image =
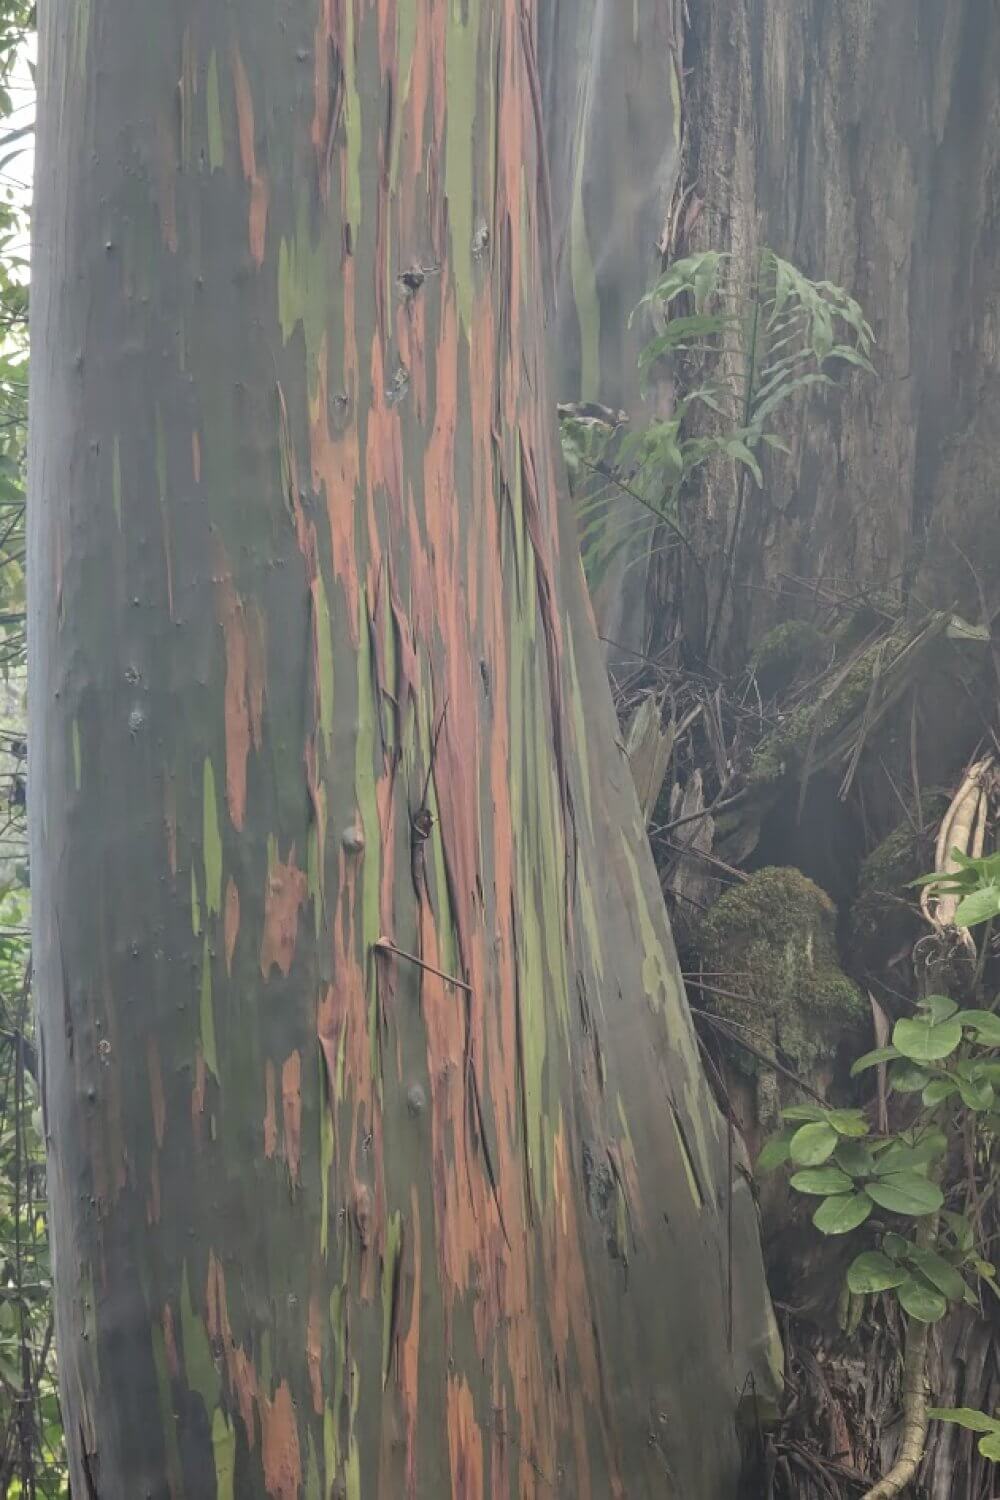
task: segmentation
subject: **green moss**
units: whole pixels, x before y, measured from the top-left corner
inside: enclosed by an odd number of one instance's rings
[[[861,1027],[868,1013],[860,991],[839,966],[835,938],[836,908],[826,893],[795,868],[769,866],[726,892],[703,920],[696,935],[696,947],[709,985],[714,983],[729,994],[707,994],[714,1011],[735,1026],[760,1051],[779,1049],[804,1076],[835,1054],[839,1043]],[[734,1043],[730,1051],[738,1065],[752,1075],[762,1070],[759,1061]]]
[[[828,641],[817,628],[806,622],[792,620],[774,627],[761,638],[753,652],[750,664],[756,675],[763,694],[768,697],[788,686],[801,671],[819,668],[829,651]]]
[[[907,817],[861,862],[857,894],[851,907],[848,926],[852,963],[860,971],[878,969],[909,942],[915,941],[922,925],[916,911],[916,897],[911,882],[932,867],[934,858],[934,829],[947,807],[948,798],[941,794],[932,794],[923,798],[922,813],[927,832],[922,836]]]
[[[749,779],[750,784],[758,786],[774,782],[804,765],[811,745],[819,748],[826,739],[863,711],[868,700],[874,676],[885,669],[905,647],[911,636],[902,628],[892,635],[878,639],[862,652],[819,698],[810,700],[789,714],[779,728],[762,740],[754,753]]]

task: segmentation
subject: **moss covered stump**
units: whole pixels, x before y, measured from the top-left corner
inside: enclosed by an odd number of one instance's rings
[[[868,1005],[858,987],[840,968],[836,943],[836,906],[821,888],[793,867],[766,867],[726,892],[701,922],[694,943],[705,978],[707,1004],[732,1029],[727,1051],[739,1070],[757,1079],[757,1108],[759,1124],[774,1118],[779,1104],[775,1075],[761,1060],[738,1044],[742,1037],[758,1051],[785,1061],[795,1072],[816,1084],[828,1072],[841,1044],[859,1040],[868,1017]]]

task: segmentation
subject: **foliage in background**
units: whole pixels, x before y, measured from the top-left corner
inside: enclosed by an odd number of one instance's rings
[[[785,1129],[765,1145],[756,1165],[759,1173],[790,1162],[792,1189],[821,1199],[812,1217],[815,1228],[828,1237],[859,1231],[878,1206],[889,1219],[880,1221],[877,1240],[853,1258],[846,1272],[846,1290],[854,1296],[895,1295],[911,1326],[936,1323],[958,1302],[982,1310],[983,1295],[1000,1298],[997,1266],[987,1255],[985,1216],[997,1194],[997,1174],[990,1170],[985,1187],[970,1183],[969,1162],[992,1162],[1000,1130],[1000,1014],[990,1009],[962,1009],[947,995],[928,995],[916,1002],[916,1015],[896,1020],[890,1044],[865,1053],[852,1064],[852,1077],[883,1067],[889,1092],[918,1100],[903,1130],[874,1132],[863,1110],[810,1104],[784,1109]],[[917,882],[960,898],[954,925],[965,929],[991,922],[1000,910],[1000,854],[972,859],[952,849],[958,873],[930,875]],[[913,1425],[920,1441],[912,1460],[918,1462],[926,1439],[926,1418],[950,1421],[980,1434],[979,1454],[1000,1462],[1000,1418],[966,1408],[925,1407],[926,1342],[907,1341],[908,1401],[920,1407]],[[870,1493],[897,1494],[886,1483]]]
[[[661,329],[640,355],[640,374],[644,382],[661,366],[677,391],[671,412],[622,437],[621,414],[563,413],[563,448],[581,515],[583,556],[592,587],[622,549],[662,525],[677,544],[691,547],[683,528],[682,503],[686,487],[699,470],[717,461],[736,465],[741,510],[747,482],[764,487],[763,455],[767,449],[790,452],[778,429],[782,409],[796,395],[835,383],[836,373],[849,365],[873,374],[870,358],[875,336],[857,301],[828,281],[813,281],[768,248],[759,250],[749,283],[730,275],[730,257],[715,251],[699,252],[673,263],[636,309]],[[633,502],[631,510],[610,507],[624,496]]]

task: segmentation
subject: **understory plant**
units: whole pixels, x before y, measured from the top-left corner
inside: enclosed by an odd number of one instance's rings
[[[862,1243],[846,1271],[846,1291],[855,1296],[895,1296],[908,1324],[904,1362],[904,1425],[899,1457],[891,1472],[868,1492],[867,1500],[880,1500],[901,1493],[915,1475],[924,1450],[929,1418],[953,1421],[980,1434],[979,1451],[988,1460],[1000,1461],[1000,1418],[970,1409],[929,1407],[926,1380],[928,1328],[960,1302],[982,1310],[984,1298],[1000,1297],[997,1267],[983,1245],[983,1216],[996,1187],[991,1175],[984,1191],[962,1195],[962,1174],[969,1159],[988,1159],[1000,1134],[1000,1014],[990,1009],[963,1009],[948,995],[930,994],[917,1001],[915,1014],[895,1021],[890,1044],[860,1055],[851,1066],[854,1077],[881,1066],[889,1092],[912,1099],[903,1129],[876,1132],[863,1109],[842,1109],[811,1102],[783,1110],[784,1128],[764,1146],[757,1163],[758,1173],[787,1165],[793,1190],[819,1200],[811,1221],[826,1236],[856,1235]],[[1000,913],[1000,854],[971,859],[954,849],[949,874],[927,876],[917,883],[959,898],[953,923],[964,930],[990,921]],[[867,1222],[880,1210],[875,1236]]]
[[[697,471],[716,460],[733,464],[737,469],[740,506],[746,484],[764,486],[763,455],[769,449],[790,452],[779,431],[781,410],[797,394],[836,383],[836,374],[848,365],[870,372],[874,335],[857,301],[829,281],[814,281],[766,246],[755,253],[749,277],[733,273],[731,256],[709,249],[674,261],[639,304],[632,317],[645,316],[657,331],[640,352],[639,371],[644,386],[661,370],[668,373],[675,391],[671,411],[633,432],[623,432],[625,415],[593,406],[561,409],[563,448],[580,510],[584,559],[592,585],[616,554],[662,524],[675,544],[691,546],[683,528],[682,500],[686,487]],[[624,498],[634,506],[610,509],[609,503]]]

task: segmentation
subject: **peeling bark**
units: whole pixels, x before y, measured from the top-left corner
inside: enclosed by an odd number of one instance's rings
[[[42,12],[31,444],[32,864],[61,1373],[74,1491],[105,1496],[439,1497],[728,1497],[739,1467],[734,1412],[748,1377],[765,1386],[773,1353],[753,1207],[707,1093],[631,778],[619,748],[568,508],[559,498],[543,302],[550,248],[533,14],[510,0],[361,0],[288,8],[107,0]]]

